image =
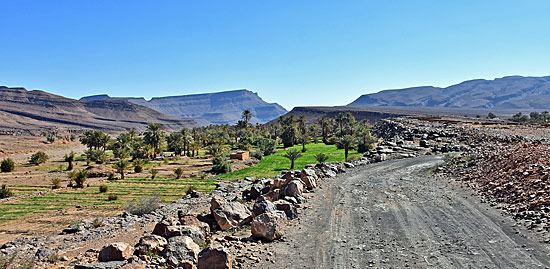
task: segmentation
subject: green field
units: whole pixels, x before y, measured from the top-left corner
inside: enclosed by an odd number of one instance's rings
[[[118,180],[105,183],[109,189],[107,193],[100,193],[97,185],[82,189],[69,189],[30,198],[24,198],[17,201],[0,204],[0,222],[4,222],[16,219],[23,216],[46,212],[76,206],[102,208],[123,208],[127,202],[144,196],[149,197],[156,193],[161,197],[164,203],[169,203],[184,196],[188,186],[194,186],[198,191],[209,192],[215,187],[215,181],[210,179],[186,179],[178,180],[170,178],[157,178],[154,180],[147,178],[128,178],[124,180]],[[107,198],[110,193],[116,193],[118,196],[118,200],[108,202]],[[14,187],[18,194],[22,194],[26,189],[30,193],[27,188]],[[39,187],[38,190],[44,190]]]
[[[282,171],[290,169],[290,160],[282,156],[286,153],[286,150],[282,150],[270,156],[265,156],[257,165],[217,176],[219,178],[231,180],[240,180],[246,177],[255,177],[259,178],[266,177],[272,177],[281,173]],[[326,145],[322,143],[310,144],[306,145],[307,152],[301,152],[303,146],[299,145],[289,148],[298,150],[302,156],[295,161],[295,169],[303,169],[308,164],[317,163],[315,156],[319,153],[323,153],[329,156],[328,162],[338,161],[343,162],[345,158],[343,149],[339,149],[334,145]],[[349,156],[357,155],[357,152],[349,150]]]

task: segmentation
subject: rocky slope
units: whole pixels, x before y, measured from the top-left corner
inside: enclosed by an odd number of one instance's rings
[[[142,129],[149,123],[153,122],[160,123],[168,130],[175,130],[187,127],[197,126],[196,122],[188,119],[180,119],[165,115],[149,108],[122,100],[80,101],[36,90],[29,91],[24,88],[10,88],[0,86],[0,115],[3,120],[0,123],[0,130],[7,129],[25,130],[39,132],[43,130],[54,129],[78,130],[85,128],[99,129],[109,132],[115,132],[124,131],[131,128]]]
[[[276,103],[267,103],[255,93],[244,89],[242,90],[226,91],[222,92],[201,94],[161,97],[155,97],[148,101],[143,98],[125,97],[111,97],[107,95],[99,95],[84,97],[80,100],[126,100],[133,103],[145,106],[165,114],[181,118],[189,118],[193,119],[203,126],[213,124],[234,124],[241,119],[241,115],[244,110],[250,110],[253,116],[250,123],[264,123],[276,118],[286,113],[286,109]]]
[[[467,81],[444,88],[428,86],[389,90],[385,90],[377,93],[363,95],[347,106],[379,106],[456,108],[479,109],[512,110],[525,110],[546,109],[550,109],[550,77],[531,77],[511,76],[492,80],[484,80],[480,79]]]

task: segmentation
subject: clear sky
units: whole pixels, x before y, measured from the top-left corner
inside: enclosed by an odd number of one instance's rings
[[[278,102],[288,109],[300,105],[345,105],[363,94],[385,89],[424,85],[446,86],[474,78],[491,79],[508,75],[544,76],[549,74],[550,60],[550,0],[509,1],[505,0],[417,1],[300,1],[227,1],[156,1],[88,0],[48,1],[0,0],[0,85],[25,87],[29,89],[39,89],[73,98],[106,92],[112,96],[166,96],[246,88],[256,92],[268,102]]]

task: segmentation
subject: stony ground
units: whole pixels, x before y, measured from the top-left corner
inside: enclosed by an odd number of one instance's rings
[[[281,241],[270,244],[266,251],[274,254],[274,259],[255,265],[260,268],[416,268],[546,268],[550,266],[550,247],[521,225],[517,225],[511,216],[482,202],[474,192],[452,181],[434,178],[429,171],[442,163],[442,157],[433,156],[384,162],[363,167],[345,176],[325,182],[322,188],[316,192],[309,202],[313,209],[301,215],[299,221]]]

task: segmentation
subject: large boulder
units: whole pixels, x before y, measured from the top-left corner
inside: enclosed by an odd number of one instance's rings
[[[254,218],[251,225],[252,235],[257,238],[265,239],[271,241],[278,239],[284,234],[284,230],[286,223],[286,214],[282,211],[276,211],[272,212],[265,213]]]
[[[104,247],[100,252],[98,257],[100,262],[119,261],[123,261],[129,259],[133,255],[134,251],[133,247],[126,243],[122,242],[117,242]]]
[[[283,200],[279,200],[279,201],[274,202],[274,206],[275,205],[277,210],[282,211],[283,211],[288,219],[294,219],[298,217],[298,214],[297,209],[291,202]]]
[[[252,219],[252,214],[245,205],[239,202],[235,201],[230,202],[223,200],[218,199],[214,196],[211,203],[212,214],[217,222],[219,228],[225,231],[233,227],[248,223]]]
[[[189,214],[185,214],[181,211],[179,211],[178,214],[179,223],[182,225],[191,227],[195,227],[201,230],[205,235],[209,233],[210,231],[210,226],[206,223],[199,220],[196,215]]]
[[[310,168],[306,168],[301,171],[301,179],[306,185],[308,189],[313,189],[317,187],[317,180],[318,178],[316,173],[315,170],[314,170]]]
[[[253,212],[254,216],[257,216],[267,212],[271,212],[276,210],[275,206],[269,199],[264,196],[259,196],[256,200],[253,206]]]
[[[200,247],[188,236],[177,236],[169,239],[166,247],[163,253],[163,255],[171,266],[179,267],[185,264],[189,264],[188,261],[192,263],[197,263],[198,255],[200,251]]]
[[[136,251],[137,253],[142,255],[153,254],[160,254],[165,248],[167,244],[167,240],[163,237],[156,235],[149,235],[141,238],[139,242],[136,247]]]
[[[233,259],[231,255],[227,251],[227,250],[220,245],[211,246],[203,250],[199,253],[198,262],[198,269],[231,269],[232,267]]]
[[[294,197],[296,196],[300,196],[303,194],[303,190],[304,188],[303,183],[299,180],[291,180],[291,181],[283,185],[281,190],[285,196],[290,196]]]

